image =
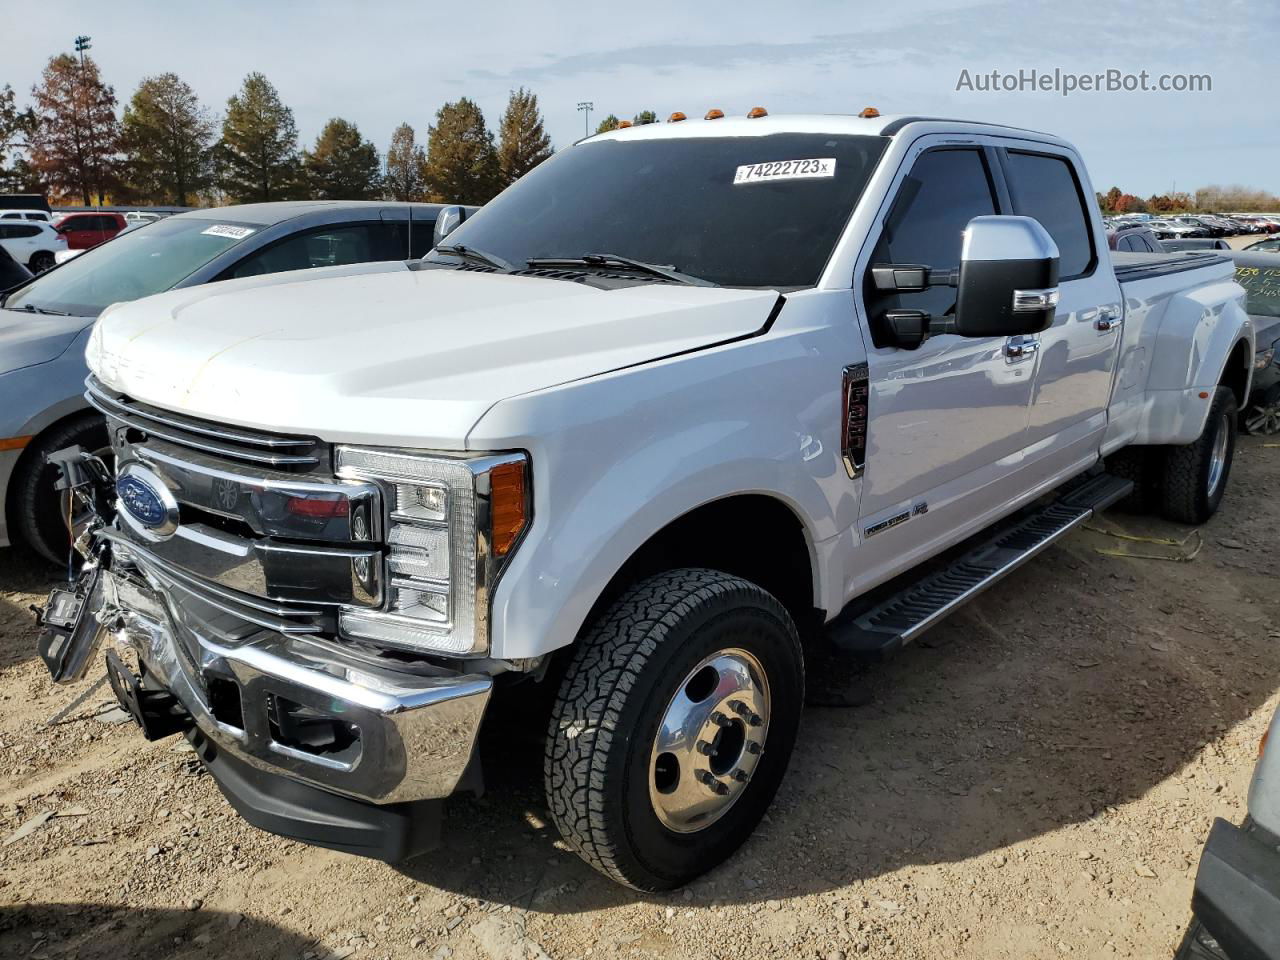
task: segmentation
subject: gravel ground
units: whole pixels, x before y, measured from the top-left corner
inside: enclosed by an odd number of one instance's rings
[[[1176,553],[1174,547],[1120,539],[1100,530],[1181,539],[1187,529],[1113,512],[1051,549],[885,666],[838,668],[859,707],[807,709],[792,769],[766,822],[734,859],[673,896],[642,896],[607,883],[568,853],[549,824],[537,786],[541,754],[534,740],[499,741],[487,757],[488,795],[449,803],[442,850],[398,867],[309,848],[256,831],[238,819],[179,739],[148,744],[114,712],[104,687],[56,727],[45,722],[90,685],[55,689],[36,657],[28,608],[48,587],[47,571],[15,551],[0,551],[0,953],[17,957],[235,957],[539,960],[546,958],[749,958],[1170,956],[1185,924],[1196,861],[1213,816],[1239,820],[1256,749],[1280,687],[1280,598],[1276,597],[1279,448],[1246,437],[1223,511],[1203,530],[1203,548],[1190,563],[1112,556],[1116,552]]]

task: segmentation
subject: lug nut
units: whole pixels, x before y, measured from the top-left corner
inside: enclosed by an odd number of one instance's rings
[[[735,700],[731,702],[731,707],[751,726],[759,726],[762,722],[762,718],[757,714],[744,702]]]
[[[701,740],[696,743],[695,748],[697,752],[703,755],[710,755],[714,752],[714,748],[712,744],[703,740]]]
[[[746,783],[750,776],[743,770],[740,768],[734,771],[732,775],[733,779],[741,783]]]
[[[714,792],[719,795],[723,795],[727,794],[729,789],[726,785],[722,783],[708,771],[703,770],[697,772],[697,779]]]
[[[714,711],[710,717],[710,721],[716,725],[723,727],[728,725],[730,721],[721,711]]]
[[[747,741],[744,748],[749,754],[758,755],[762,752],[762,748],[760,744],[754,741]]]

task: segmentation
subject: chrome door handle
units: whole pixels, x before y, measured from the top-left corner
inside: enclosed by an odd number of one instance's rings
[[[1104,308],[1099,311],[1098,316],[1094,323],[1095,328],[1100,332],[1104,333],[1108,333],[1121,327],[1123,323],[1122,315],[1116,310],[1109,308]]]
[[[1028,338],[1026,339],[1011,339],[1005,342],[1004,352],[1007,362],[1012,363],[1025,361],[1033,356],[1040,348],[1040,343],[1037,339]]]

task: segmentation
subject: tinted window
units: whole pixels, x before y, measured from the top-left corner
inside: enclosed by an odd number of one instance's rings
[[[804,287],[815,284],[888,140],[877,137],[793,133],[752,136],[692,136],[668,139],[630,139],[625,133],[618,139],[594,140],[563,150],[539,165],[463,223],[448,240],[494,254],[520,268],[531,258],[576,258],[588,253],[609,254],[673,266],[687,273],[729,286]],[[441,255],[439,262],[457,263]]]
[[[1060,251],[1060,277],[1067,279],[1087,273],[1093,261],[1092,239],[1082,195],[1070,164],[1062,157],[1009,151],[1008,156],[1011,192],[1016,214],[1036,218],[1053,237]]]
[[[18,238],[24,238],[36,236],[42,232],[39,226],[30,226],[23,224],[8,227],[10,237]]]
[[[261,229],[253,225],[234,226],[206,219],[174,217],[122,234],[43,275],[9,299],[7,307],[31,305],[87,317],[95,316],[111,303],[136,299],[170,289],[226,250]]]
[[[1135,238],[1127,236],[1120,238],[1117,244],[1117,251],[1123,251],[1132,252],[1139,249],[1135,244]]]
[[[932,150],[920,156],[901,185],[872,257],[872,263],[922,264],[937,269],[953,269],[959,266],[963,232],[974,217],[998,213],[984,155],[978,150]],[[875,313],[897,306],[922,310],[939,317],[954,309],[957,294],[955,288],[937,287],[920,293],[875,297]]]
[[[391,229],[380,222],[375,224],[346,224],[297,234],[274,244],[248,257],[229,270],[221,279],[238,278],[305,269],[404,258]]]
[[[1245,289],[1247,296],[1246,313],[1262,316],[1280,317],[1280,267],[1241,266],[1236,268],[1236,279]]]
[[[7,213],[0,216],[0,218],[5,219],[21,219],[23,214],[17,213]]]

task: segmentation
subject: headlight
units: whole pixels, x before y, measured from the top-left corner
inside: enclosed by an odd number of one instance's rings
[[[454,655],[482,654],[488,647],[488,605],[491,588],[531,519],[528,460],[524,454],[504,454],[465,459],[396,450],[339,446],[336,451],[338,476],[376,480],[384,489],[387,599],[381,610],[342,608],[338,621],[342,635],[409,650]]]

